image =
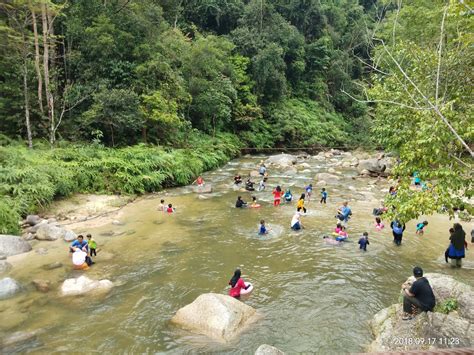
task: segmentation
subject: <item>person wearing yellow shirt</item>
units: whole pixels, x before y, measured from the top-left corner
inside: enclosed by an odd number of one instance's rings
[[[304,208],[305,198],[305,194],[303,193],[297,203],[297,212],[300,212],[302,210],[305,214],[307,211],[305,207]]]
[[[94,254],[94,256],[98,255],[96,253],[97,245],[96,241],[92,238],[91,234],[87,234],[88,244],[88,246],[90,253],[91,258]]]

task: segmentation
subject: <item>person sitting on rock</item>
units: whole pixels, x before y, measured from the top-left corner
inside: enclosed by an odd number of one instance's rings
[[[236,269],[233,276],[229,282],[229,286],[230,284],[231,288],[229,291],[229,295],[232,297],[239,299],[241,294],[241,290],[244,289],[244,290],[249,289],[250,285],[246,286],[244,281],[241,277],[241,269]]]
[[[435,297],[432,289],[427,279],[423,275],[423,271],[421,267],[417,266],[413,270],[413,274],[416,280],[411,286],[405,282],[402,286],[403,292],[403,308],[404,314],[402,318],[404,320],[411,320],[416,314],[420,312],[433,311],[436,303]]]

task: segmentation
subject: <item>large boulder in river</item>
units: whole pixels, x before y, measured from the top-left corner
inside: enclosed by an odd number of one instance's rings
[[[285,353],[279,349],[273,346],[266,344],[261,344],[257,349],[254,355],[284,355]]]
[[[407,321],[402,320],[402,304],[395,304],[378,312],[371,321],[370,325],[375,338],[368,348],[369,352],[378,352],[399,351],[462,347],[469,348],[474,347],[474,290],[470,286],[455,280],[450,276],[432,273],[424,275],[430,283],[436,298],[437,305],[433,312],[424,312],[412,319]],[[439,312],[444,309],[442,306],[447,300],[457,300],[458,309],[447,314]],[[414,278],[410,277],[406,282],[410,283],[414,282]]]
[[[0,300],[9,298],[13,296],[21,290],[21,287],[18,282],[11,278],[7,277],[0,280]]]
[[[28,242],[17,236],[9,235],[0,235],[0,254],[7,256],[11,256],[23,253],[28,252],[32,249],[31,245]]]
[[[360,160],[357,168],[360,173],[364,170],[368,170],[371,173],[380,174],[384,173],[386,174],[390,174],[394,164],[393,158],[384,158],[382,159],[372,158],[370,159]]]
[[[292,155],[281,153],[283,154],[274,155],[269,157],[265,162],[265,164],[270,165],[282,167],[287,167],[297,163],[297,157]]]
[[[178,310],[171,321],[176,324],[184,328],[200,334],[203,334],[219,341],[228,341],[234,338],[251,323],[257,319],[257,313],[255,309],[234,298],[226,295],[211,293],[201,295],[192,303]]]
[[[41,240],[53,241],[59,239],[63,238],[64,240],[69,242],[74,240],[76,238],[76,234],[73,232],[54,225],[46,224],[41,224],[36,233],[36,239]]]
[[[92,292],[99,293],[104,293],[108,292],[112,289],[113,285],[112,281],[106,280],[93,280],[85,276],[81,276],[78,278],[74,278],[65,280],[62,285],[60,292],[61,296],[74,296],[81,295]]]

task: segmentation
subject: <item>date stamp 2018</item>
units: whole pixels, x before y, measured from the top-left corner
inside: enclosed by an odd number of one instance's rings
[[[395,345],[403,346],[410,345],[425,345],[429,346],[433,345],[444,346],[454,346],[460,344],[460,339],[456,337],[441,337],[423,338],[401,337],[394,337],[391,342]]]

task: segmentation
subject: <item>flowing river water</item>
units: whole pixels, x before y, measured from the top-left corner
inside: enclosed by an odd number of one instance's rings
[[[52,280],[56,288],[46,294],[39,293],[30,285],[17,297],[0,302],[1,332],[6,335],[18,330],[29,331],[43,330],[35,340],[15,349],[42,353],[59,351],[125,353],[163,352],[170,353],[253,353],[260,344],[269,343],[289,353],[303,352],[334,353],[360,352],[373,340],[367,323],[377,311],[398,301],[400,286],[411,273],[413,266],[420,265],[427,272],[445,273],[474,286],[474,251],[468,250],[463,269],[454,269],[444,262],[444,252],[448,243],[448,230],[452,223],[447,216],[437,215],[426,217],[429,223],[424,236],[415,236],[415,221],[408,223],[402,246],[394,246],[389,226],[379,233],[374,229],[372,212],[388,189],[388,181],[371,178],[355,179],[356,169],[335,167],[340,174],[340,181],[328,181],[328,205],[319,205],[319,188],[315,187],[313,200],[307,203],[308,214],[302,218],[306,228],[300,232],[290,231],[289,224],[297,202],[273,208],[271,188],[277,185],[290,186],[296,198],[318,172],[325,172],[343,158],[319,159],[310,158],[305,161],[311,166],[296,173],[271,168],[266,191],[253,193],[263,206],[259,209],[235,209],[234,204],[239,193],[248,201],[252,199],[250,193],[234,191],[231,180],[238,171],[243,177],[266,156],[245,156],[203,176],[213,186],[214,192],[200,197],[188,187],[172,189],[143,197],[123,208],[120,215],[121,225],[106,224],[99,227],[75,232],[93,234],[101,249],[94,266],[87,272],[73,271],[67,253],[67,245],[63,242],[38,242],[35,248],[48,247],[46,256],[32,252],[16,261],[9,275],[27,286],[35,278]],[[226,293],[228,281],[236,267],[241,267],[244,279],[253,283],[256,289],[246,303],[258,310],[264,317],[230,344],[223,344],[178,328],[169,323],[177,310],[205,292]],[[57,290],[64,279],[82,274],[95,279],[109,278],[116,285],[107,296],[59,297]],[[333,231],[335,224],[335,210],[347,199],[354,212],[348,228],[350,241],[340,246],[324,245],[322,236]],[[158,212],[157,207],[161,198],[176,205],[176,213],[170,215]],[[357,241],[362,231],[368,231],[370,242],[367,253],[359,251]],[[257,235],[259,219],[264,219],[272,231],[263,237]],[[48,271],[42,269],[41,265],[60,260],[65,267]],[[468,235],[473,223],[463,223]]]

